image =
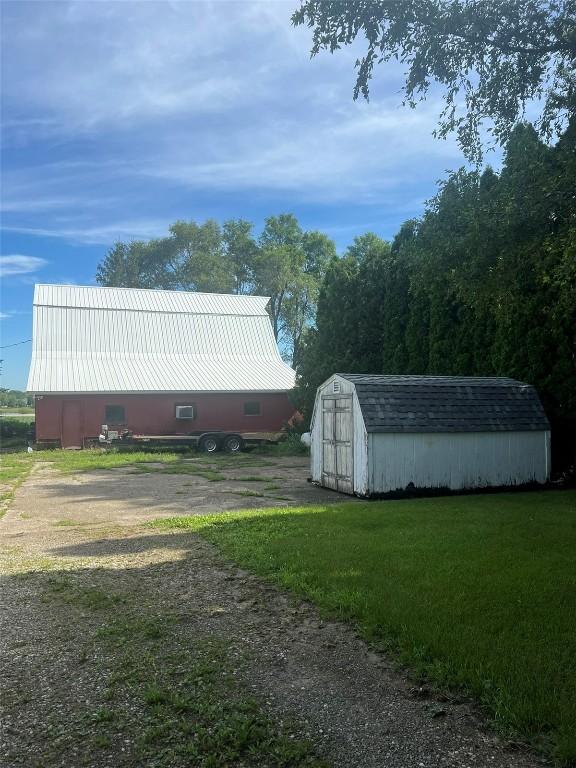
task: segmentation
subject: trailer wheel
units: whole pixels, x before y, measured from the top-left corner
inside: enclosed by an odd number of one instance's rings
[[[241,452],[243,447],[243,442],[242,438],[236,435],[230,435],[225,439],[224,444],[224,450],[229,453],[234,453]]]
[[[203,438],[200,444],[200,450],[207,453],[213,453],[219,451],[219,443],[216,437],[208,436]]]

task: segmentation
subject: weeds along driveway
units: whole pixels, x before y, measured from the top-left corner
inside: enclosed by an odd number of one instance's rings
[[[307,482],[309,463],[308,457],[264,457],[248,455],[240,457],[217,456],[188,458],[173,464],[150,461],[145,464],[129,464],[123,467],[84,472],[64,473],[46,463],[38,464],[25,484],[19,489],[17,498],[6,518],[6,533],[38,527],[73,524],[138,524],[163,515],[216,513],[236,509],[293,505],[336,503],[342,500],[341,495],[329,490],[317,487]]]
[[[306,485],[303,460],[285,458],[243,471],[242,477],[266,476],[265,480],[220,480],[155,472],[133,474],[131,469],[71,475],[40,468],[17,492],[12,507],[0,524],[2,540],[2,702],[4,709],[0,751],[2,765],[58,767],[189,766],[310,766],[413,768],[484,766],[520,768],[539,764],[530,755],[506,750],[465,702],[443,701],[413,684],[380,655],[373,653],[347,626],[322,620],[314,607],[282,593],[224,560],[212,546],[194,534],[165,533],[139,525],[152,516],[252,506],[337,500],[339,496]],[[219,467],[225,478],[240,470]],[[262,494],[236,496],[243,490]]]

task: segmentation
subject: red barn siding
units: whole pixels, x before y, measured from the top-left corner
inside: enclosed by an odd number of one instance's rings
[[[79,433],[82,439],[97,438],[101,430],[101,425],[106,423],[106,406],[115,405],[125,407],[125,426],[136,433],[156,435],[186,433],[201,431],[220,430],[243,432],[276,432],[296,413],[286,393],[179,393],[163,394],[155,394],[39,395],[36,399],[36,440],[41,441],[62,441],[64,403],[78,403],[71,409],[79,414]],[[176,420],[174,407],[178,404],[196,404],[196,416],[195,420]],[[244,415],[244,402],[260,401],[260,415]]]

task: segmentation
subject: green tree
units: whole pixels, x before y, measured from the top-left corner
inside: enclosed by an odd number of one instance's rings
[[[531,126],[516,126],[506,147],[505,163],[499,175],[489,168],[482,173],[461,169],[447,177],[419,220],[406,221],[389,248],[372,234],[357,239],[344,257],[331,263],[320,291],[315,331],[309,337],[300,367],[302,403],[309,416],[316,387],[334,371],[451,375],[510,376],[535,385],[552,417],[576,416],[576,156],[576,126],[571,126],[555,147],[545,145]]]
[[[34,396],[25,392],[17,390],[4,388],[0,388],[0,406],[10,408],[32,406],[34,405]],[[0,366],[0,373],[1,371],[1,364]],[[1,359],[0,364],[3,362]]]
[[[405,374],[408,369],[408,364],[406,344],[406,328],[408,320],[409,303],[410,269],[408,260],[405,256],[405,251],[415,236],[417,224],[416,220],[409,220],[403,224],[391,244],[388,271],[388,285],[387,298],[383,311],[382,320],[384,331],[382,346],[382,372],[388,374]]]
[[[174,287],[189,290],[227,293],[232,291],[233,283],[231,269],[224,255],[222,231],[220,226],[215,220],[208,220],[202,224],[191,222],[178,221],[170,227],[171,236],[160,242],[158,252],[166,251],[170,266],[179,281]]]
[[[325,235],[317,231],[302,232],[301,246],[304,257],[298,278],[294,281],[289,294],[284,303],[283,314],[284,335],[290,351],[293,366],[297,368],[301,361],[303,344],[307,334],[314,325],[319,291],[321,283],[329,263],[336,255],[335,244]]]
[[[238,294],[250,294],[254,288],[256,262],[258,255],[258,247],[253,235],[253,223],[241,219],[237,220],[229,220],[224,223],[222,229],[222,238],[227,268],[231,271],[233,278],[232,292]]]
[[[358,372],[358,363],[356,354],[359,325],[357,321],[359,260],[347,254],[340,258],[334,257],[329,264],[320,288],[317,307],[316,324],[307,335],[305,345],[298,370],[298,386],[296,392],[296,404],[309,420],[311,415],[317,387],[334,372]]]
[[[371,232],[357,238],[341,257],[332,256],[319,292],[315,327],[308,334],[300,357],[299,374],[298,405],[309,419],[317,387],[334,372],[371,372],[379,370],[383,330],[382,313],[385,302],[384,294],[385,267],[390,257],[390,245]]]
[[[302,231],[295,217],[290,213],[266,218],[264,229],[259,239],[260,250],[256,262],[255,274],[257,292],[270,296],[269,312],[275,337],[278,341],[284,329],[283,316],[284,305],[300,278],[304,262],[304,254],[301,247]]]
[[[356,238],[346,252],[347,256],[358,260],[358,270],[356,292],[357,299],[355,316],[349,319],[356,327],[354,346],[355,352],[355,365],[358,372],[369,372],[376,369],[381,365],[382,349],[387,331],[384,325],[384,311],[389,299],[388,283],[390,260],[390,244],[371,232]]]
[[[134,241],[127,244],[118,242],[108,253],[98,267],[96,278],[100,285],[112,286],[217,292],[230,292],[233,286],[233,275],[224,257],[222,232],[218,223],[211,219],[202,224],[193,222],[177,221],[169,227],[169,234],[166,238],[153,239],[148,242]]]
[[[157,287],[163,287],[165,276],[161,274],[161,278],[157,280],[150,272],[149,244],[142,241],[133,241],[129,243],[117,242],[108,252],[106,256],[97,267],[96,279],[99,284],[105,286],[148,288]],[[153,271],[165,272],[157,259],[158,265]],[[163,285],[154,284],[158,282]]]
[[[399,60],[405,67],[404,103],[412,107],[425,98],[434,83],[444,88],[444,107],[440,115],[436,135],[443,137],[454,131],[467,158],[479,162],[481,155],[480,129],[484,119],[491,121],[494,138],[504,145],[516,124],[522,119],[527,102],[539,100],[538,133],[547,139],[560,134],[566,123],[566,116],[576,114],[576,5],[574,0],[368,0],[304,0],[292,18],[294,25],[306,25],[313,30],[312,56],[323,50],[336,51],[360,38],[364,39],[365,53],[357,62],[357,78],[353,96],[368,98],[370,83],[376,64]]]
[[[329,261],[335,254],[334,242],[319,232],[303,232],[296,218],[291,213],[267,218],[259,242],[259,252],[254,264],[255,291],[271,297],[269,310],[275,336],[296,367],[299,363],[302,340],[314,319],[319,286]]]

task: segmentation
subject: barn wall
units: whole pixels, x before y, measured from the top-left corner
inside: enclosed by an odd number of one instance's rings
[[[383,493],[404,489],[411,483],[417,488],[448,488],[454,490],[480,487],[514,485],[532,482],[544,483],[550,476],[550,432],[546,431],[522,432],[398,434],[374,433],[369,434],[370,473],[369,494]]]
[[[174,434],[221,429],[231,431],[254,432],[271,432],[280,430],[283,424],[294,415],[294,409],[286,393],[183,393],[159,394],[45,395],[36,397],[36,439],[40,441],[61,440],[63,402],[76,401],[80,403],[81,434],[83,438],[98,438],[102,424],[106,423],[105,413],[107,405],[119,405],[125,408],[125,426],[133,431],[146,434]],[[194,420],[176,420],[175,415],[175,404],[196,404],[197,416]],[[261,405],[261,415],[247,416],[242,412],[246,401],[259,401]]]

